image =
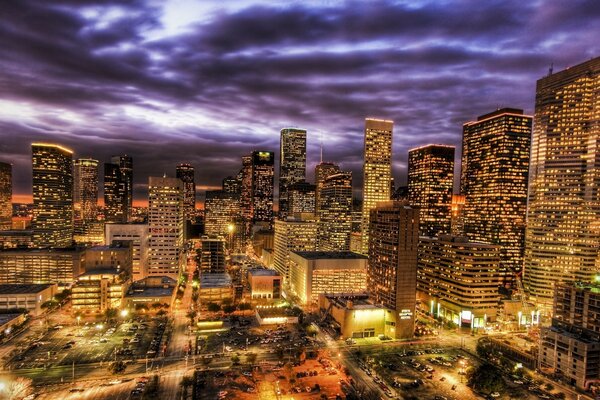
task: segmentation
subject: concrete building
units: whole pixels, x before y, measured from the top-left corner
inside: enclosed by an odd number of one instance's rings
[[[395,331],[396,321],[395,311],[378,304],[374,304],[366,293],[350,293],[346,294],[340,293],[338,294],[321,294],[319,297],[319,308],[333,323],[342,338],[365,338],[383,336],[393,338],[398,336]]]
[[[78,277],[77,281],[72,288],[71,300],[73,311],[80,311],[104,312],[108,309],[118,309],[122,307],[123,299],[128,287],[129,282],[125,277],[124,272],[116,269],[103,268],[95,270],[88,270]]]
[[[221,274],[226,272],[226,264],[225,241],[222,237],[209,237],[205,236],[200,239],[200,247],[198,250],[200,261],[200,274],[218,273]]]
[[[600,284],[596,283],[568,283],[555,286],[554,305],[554,316],[551,327],[542,329],[540,337],[539,360],[539,368],[546,372],[555,374],[568,383],[585,390],[589,389],[591,384],[596,384],[600,379]]]
[[[111,164],[118,166],[120,173],[120,178],[123,185],[122,191],[124,206],[123,204],[124,219],[120,221],[114,221],[123,223],[132,222],[133,202],[133,160],[131,156],[125,155],[116,155],[111,157]]]
[[[264,225],[266,227],[271,228],[273,224],[273,204],[274,182],[274,153],[269,151],[253,151],[250,158],[251,162],[250,212],[252,224]]]
[[[319,209],[320,195],[325,179],[330,176],[336,174],[340,172],[339,166],[333,163],[329,162],[325,162],[321,161],[315,168],[315,205],[316,209],[315,211],[318,215]]]
[[[11,249],[0,251],[0,283],[6,284],[25,283],[57,283],[61,286],[69,285],[76,280],[83,270],[85,263],[85,258],[86,252],[84,248],[66,248],[60,249],[56,248],[54,249]]]
[[[42,304],[52,299],[57,292],[57,284],[0,284],[0,308],[4,313],[8,310],[20,309],[28,311],[31,316],[38,316],[44,311],[41,307]]]
[[[126,278],[131,280],[132,274],[132,247],[130,242],[115,242],[110,245],[102,246],[95,246],[86,249],[85,256],[84,271],[92,270],[96,270],[104,268],[113,269],[124,272]]]
[[[600,83],[600,56],[583,63],[545,77],[537,81],[531,160],[523,284],[531,300],[551,306],[554,283],[581,281],[590,281],[599,270],[600,250],[600,236],[598,228],[600,224],[599,190],[600,184],[600,149],[600,117],[598,111],[600,104],[597,88]]]
[[[129,288],[125,296],[125,307],[130,308],[134,308],[145,307],[149,309],[155,304],[161,304],[171,308],[174,303],[176,295],[177,281],[172,278],[164,276],[152,276],[133,282]]]
[[[204,206],[205,220],[204,233],[209,236],[221,235],[225,237],[231,234],[230,226],[236,226],[240,223],[238,221],[241,215],[240,202],[239,195],[223,190],[217,190],[213,191],[206,191],[206,196]]]
[[[130,242],[132,245],[132,280],[137,281],[143,279],[148,276],[149,239],[148,224],[105,224],[105,245],[109,245],[113,243],[119,243]]]
[[[302,181],[289,186],[287,194],[288,198],[288,210],[286,215],[294,215],[304,213],[315,214],[315,185]]]
[[[324,179],[320,191],[320,204],[318,208],[319,225],[318,228],[318,250],[323,251],[346,251],[350,250],[350,239],[352,231],[352,176],[351,172],[341,171],[340,172],[329,176]]]
[[[248,271],[248,281],[250,288],[250,295],[252,300],[257,302],[278,300],[281,299],[282,285],[282,277],[277,271],[270,269],[254,269]]]
[[[275,221],[274,245],[273,261],[274,269],[278,271],[284,279],[284,283],[289,278],[290,262],[290,253],[293,251],[315,251],[317,248],[317,242],[318,224],[315,218],[301,218],[289,217],[285,220],[279,220]]]
[[[389,201],[380,203],[371,211],[369,233],[368,290],[375,304],[380,304],[395,311],[397,323],[395,327],[395,337],[401,339],[413,337],[414,331],[417,276],[417,261],[419,237],[419,210],[410,206],[404,202]]]
[[[205,307],[209,302],[220,304],[225,298],[232,299],[234,295],[231,277],[226,273],[209,273],[207,274],[200,274],[199,293],[199,299],[201,307]]]
[[[285,219],[290,212],[290,205],[289,190],[291,186],[297,183],[306,181],[306,130],[294,128],[283,128],[280,133],[280,157],[279,180],[279,214],[280,218]]]
[[[500,246],[476,242],[470,242],[466,237],[455,237],[448,235],[442,235],[436,238],[430,237],[420,237],[419,250],[419,261],[417,277],[418,296],[427,310],[435,317],[440,317],[460,325],[475,328],[483,328],[488,321],[495,321],[500,299],[499,288],[501,284],[500,265]]]
[[[365,123],[364,152],[364,167],[362,217],[361,225],[362,239],[362,254],[368,254],[369,244],[370,211],[376,207],[377,203],[384,201],[389,201],[391,197],[390,189],[391,175],[392,141],[393,121],[366,118]]]
[[[330,293],[341,293],[364,292],[367,287],[367,256],[350,252],[323,252],[319,251],[309,252],[296,251],[290,253],[290,276],[289,285],[291,290],[298,298],[302,304],[318,304],[319,294]]]

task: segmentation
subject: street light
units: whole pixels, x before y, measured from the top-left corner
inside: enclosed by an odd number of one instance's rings
[[[129,312],[127,309],[123,309],[123,311],[122,309],[120,313],[121,317],[123,317],[124,318],[128,316]]]

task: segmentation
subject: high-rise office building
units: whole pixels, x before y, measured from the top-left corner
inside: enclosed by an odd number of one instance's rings
[[[247,156],[242,156],[242,167],[239,174],[241,178],[240,191],[240,207],[242,211],[242,216],[247,223],[251,223],[252,217],[252,155]]]
[[[118,164],[108,163],[104,163],[104,213],[105,221],[109,223],[124,223],[128,222],[127,215],[127,183],[123,174],[121,168]]]
[[[33,215],[32,226],[34,233],[34,245],[38,247],[67,247],[72,244],[73,236],[73,168],[72,151],[58,145],[41,143],[32,143],[33,200]]]
[[[241,181],[242,180],[237,177],[227,176],[229,177],[224,178],[222,182],[222,187],[223,191],[240,195],[241,191]],[[241,179],[241,175],[240,173],[240,177]]]
[[[306,130],[293,128],[283,128],[280,133],[280,158],[279,181],[279,217],[284,218],[289,214],[289,187],[297,183],[305,181],[306,175]]]
[[[148,275],[152,276],[163,275],[177,278],[183,263],[184,225],[183,202],[183,183],[177,178],[149,177],[149,186],[148,224],[150,237],[149,242]]]
[[[292,215],[300,213],[306,213],[315,214],[315,185],[302,181],[303,182],[298,182],[288,187],[288,215]]]
[[[74,207],[77,219],[82,221],[84,225],[90,222],[96,221],[97,215],[98,191],[98,161],[93,159],[84,158],[74,160],[73,167],[74,191],[73,195]]]
[[[411,338],[414,333],[417,277],[417,261],[419,237],[419,210],[410,206],[404,202],[388,201],[379,203],[371,212],[370,218],[367,286],[371,297],[373,301],[395,311],[395,321],[388,322],[395,324],[394,330],[396,338]]]
[[[505,285],[513,286],[516,275],[522,270],[527,206],[527,188],[532,122],[532,117],[525,115],[518,109],[504,108],[478,117],[476,121],[468,122],[463,125],[461,192],[465,197],[465,203],[463,211],[464,233],[472,241],[485,242],[501,246],[501,272]]]
[[[289,217],[284,220],[276,220],[274,228],[274,243],[273,266],[281,275],[285,280],[289,279],[290,267],[290,252],[297,251],[316,251],[317,247],[317,237],[318,225],[316,219],[306,219]]]
[[[433,237],[441,234],[449,234],[451,229],[451,210],[454,176],[454,163],[455,147],[431,144],[410,150],[408,158],[408,196],[410,204],[420,208],[420,235]]]
[[[198,250],[200,258],[200,264],[199,269],[201,274],[214,273],[220,273],[222,274],[226,272],[226,243],[224,237],[217,237],[203,236],[200,241],[202,246]]]
[[[10,230],[12,227],[12,165],[4,162],[0,162],[0,230]]]
[[[319,209],[318,209],[320,202],[320,193],[324,183],[325,179],[329,176],[336,174],[340,172],[340,167],[334,163],[328,162],[321,162],[315,166],[315,198],[316,212],[318,213]]]
[[[105,224],[105,245],[110,245],[114,243],[129,242],[132,248],[132,277],[134,281],[138,281],[147,277],[147,273],[149,250],[149,233],[147,224],[129,223],[125,224]]]
[[[350,240],[352,229],[352,173],[344,171],[327,177],[324,181],[321,189],[320,202],[318,217],[319,217],[318,248],[321,251],[333,251],[344,252],[350,250]]]
[[[186,221],[193,221],[195,217],[196,201],[196,196],[194,172],[194,167],[188,164],[181,164],[176,167],[176,177],[180,179],[183,183],[184,195],[184,213]]]
[[[269,151],[252,151],[252,165],[251,207],[252,221],[254,224],[259,223],[267,223],[271,228],[273,223],[273,203],[274,181],[274,153]]]
[[[553,287],[556,282],[589,281],[591,276],[598,271],[600,263],[600,206],[600,124],[598,86],[600,82],[600,57],[591,60],[541,79],[537,82],[534,131],[532,143],[524,275],[524,285],[531,298],[539,303],[552,304]]]
[[[220,236],[227,237],[230,233],[230,226],[237,224],[240,214],[240,209],[239,196],[234,193],[227,192],[223,190],[217,190],[213,191],[206,191],[206,196],[204,208],[205,216],[205,234],[211,236]]]
[[[119,166],[124,184],[125,198],[125,222],[130,222],[132,219],[133,186],[133,161],[131,156],[125,155],[119,156],[111,156],[111,163]]]
[[[390,190],[392,149],[392,141],[393,121],[373,119],[367,118],[365,122],[364,149],[364,168],[362,218],[361,228],[362,234],[362,253],[367,255],[369,246],[369,234],[370,212],[380,202],[385,201],[389,201],[391,197]]]

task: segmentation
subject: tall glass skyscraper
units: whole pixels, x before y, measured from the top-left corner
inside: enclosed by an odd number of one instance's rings
[[[297,183],[305,181],[306,175],[306,130],[293,128],[286,128],[281,130],[280,135],[280,158],[279,181],[279,214],[281,218],[285,218],[289,212],[289,187]]]
[[[73,172],[74,182],[74,190],[73,195],[74,207],[76,214],[76,219],[81,220],[84,224],[95,221],[97,217],[98,189],[98,160],[83,158],[74,160]]]
[[[362,235],[362,242],[361,246],[363,254],[367,254],[369,246],[369,231],[370,211],[375,208],[378,202],[389,201],[391,197],[390,189],[391,175],[392,141],[393,121],[368,118],[365,121],[364,152],[364,168],[362,218],[362,223],[361,227]]]
[[[125,216],[126,222],[130,222],[132,218],[133,185],[133,161],[131,156],[125,155],[119,156],[112,156],[111,159],[112,164],[118,165],[120,169],[122,178],[124,183],[125,197]]]
[[[600,97],[597,92],[600,85],[600,57],[548,76],[537,81],[535,113],[529,186],[529,202],[524,271],[524,285],[532,300],[552,306],[553,288],[556,283],[575,281],[588,281],[600,268],[600,112]]]
[[[340,172],[340,167],[334,163],[328,162],[321,162],[315,166],[315,200],[316,212],[319,213],[320,200],[320,196],[321,192],[325,179],[329,176],[336,174]]]
[[[128,200],[127,195],[127,183],[123,174],[121,168],[118,164],[110,163],[104,163],[104,211],[105,221],[109,223],[124,223],[128,222],[127,217],[127,204]]]
[[[524,115],[521,109],[504,108],[481,116],[475,121],[464,123],[463,128],[461,185],[461,193],[466,197],[463,212],[464,233],[470,240],[500,245],[500,271],[504,285],[513,286],[517,274],[522,271],[526,215],[527,209],[527,189],[532,122],[532,116]]]
[[[181,164],[176,167],[176,177],[180,179],[183,183],[184,205],[184,212],[186,220],[191,221],[195,218],[196,200],[196,195],[195,184],[194,167],[189,164]]]
[[[267,223],[271,228],[273,224],[273,209],[274,175],[274,153],[269,151],[254,151],[252,154],[252,170],[251,203],[252,223]]]
[[[349,251],[350,247],[350,240],[352,229],[352,173],[343,171],[333,175],[328,176],[324,181],[321,190],[320,203],[318,215],[319,217],[319,238],[318,247],[320,251]]]
[[[73,168],[72,151],[59,145],[42,143],[32,143],[32,173],[33,213],[32,227],[34,235],[33,239],[35,247],[67,247],[72,244],[73,236]]]

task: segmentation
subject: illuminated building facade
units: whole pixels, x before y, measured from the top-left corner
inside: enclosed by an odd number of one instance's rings
[[[39,247],[69,247],[73,242],[73,168],[72,151],[58,145],[41,143],[32,143],[33,200],[33,215],[32,226],[34,233],[34,246]]]
[[[350,239],[352,231],[352,176],[351,172],[341,172],[327,177],[324,181],[321,189],[319,211],[318,215],[319,219],[318,248],[321,251],[346,251],[350,250]]]
[[[598,87],[600,83],[600,56],[589,61],[543,78],[537,82],[534,131],[532,144],[529,189],[529,201],[524,270],[524,286],[531,299],[547,305],[552,305],[553,287],[557,282],[589,281],[600,267],[600,192],[600,123]]]
[[[274,269],[279,272],[286,282],[289,278],[290,266],[290,253],[293,251],[315,251],[317,248],[317,240],[318,224],[316,219],[305,219],[289,217],[284,220],[276,220],[274,231],[274,246],[273,263]]]
[[[420,234],[424,236],[436,236],[440,234],[449,234],[451,229],[451,208],[454,178],[454,162],[455,150],[454,146],[434,145],[429,145],[409,150],[408,163],[408,198],[411,205],[419,207],[420,213]]]
[[[225,240],[221,237],[211,237],[205,236],[200,239],[201,244],[198,250],[200,262],[199,266],[201,274],[210,273],[226,273],[225,246]]]
[[[236,194],[239,196],[241,191],[241,180],[236,177],[233,177],[229,176],[225,178],[224,178],[222,182],[222,188],[224,192]],[[241,173],[240,176],[241,178]]]
[[[240,193],[240,207],[242,212],[242,216],[244,220],[250,223],[252,219],[252,155],[248,156],[242,156],[242,168],[240,171],[241,182]]]
[[[184,226],[183,203],[183,183],[178,178],[149,177],[149,204],[148,211],[149,243],[148,276],[163,275],[177,279],[183,262]]]
[[[108,309],[119,309],[123,301],[129,282],[123,272],[116,269],[101,269],[87,271],[79,277],[71,290],[71,301],[73,310],[80,311],[87,310],[97,312],[104,312]]]
[[[302,181],[289,186],[288,189],[288,215],[292,215],[300,213],[306,213],[315,214],[315,185]]]
[[[464,236],[464,214],[465,196],[460,194],[455,194],[452,196],[451,213],[451,234],[454,236]]]
[[[104,163],[104,210],[105,222],[110,223],[127,223],[127,183],[119,165],[111,163]]]
[[[518,109],[505,108],[480,116],[477,120],[463,124],[461,192],[465,197],[465,203],[463,211],[464,233],[471,241],[485,242],[501,246],[501,272],[505,285],[513,285],[517,274],[522,271],[527,207],[527,187],[529,167],[532,121],[532,116],[523,115],[523,111]]]
[[[318,304],[319,294],[362,292],[366,291],[367,257],[360,254],[348,252],[325,252],[317,251],[307,252],[298,251],[290,253],[290,280],[289,285],[291,290],[298,298],[302,304]]]
[[[176,177],[180,179],[183,183],[184,207],[184,216],[187,221],[192,221],[195,219],[196,199],[196,195],[194,171],[194,167],[188,164],[181,164],[176,167]]]
[[[328,162],[321,162],[315,166],[315,200],[316,212],[318,213],[320,201],[320,195],[325,179],[329,176],[336,174],[340,172],[340,167],[334,163]]]
[[[240,209],[239,196],[234,193],[227,192],[223,190],[206,191],[206,196],[204,209],[205,215],[205,234],[211,236],[226,236],[230,234],[229,227],[233,224],[237,224],[240,214]]]
[[[501,278],[499,269],[500,257],[500,246],[469,241],[464,237],[456,237],[449,235],[442,235],[437,237],[429,237],[421,236],[419,246],[419,261],[417,277],[417,284],[418,294],[429,311],[433,316],[443,318],[457,324],[477,328],[484,327],[487,321],[495,321],[500,298],[499,289]]]
[[[248,271],[248,281],[250,288],[250,295],[252,300],[256,302],[266,302],[281,299],[282,285],[282,278],[277,271],[270,269],[254,269]]]
[[[279,217],[284,218],[290,213],[289,200],[289,187],[299,182],[304,182],[306,177],[306,130],[293,128],[286,128],[281,130],[280,135],[280,158],[279,181]]]
[[[53,249],[6,249],[0,252],[0,283],[4,284],[29,283],[57,283],[63,286],[71,284],[82,271],[85,264],[85,260],[86,252],[84,248],[68,248],[60,249],[57,248]]]
[[[406,202],[389,201],[380,203],[370,213],[368,276],[367,286],[373,302],[395,311],[396,318],[395,333],[395,338],[412,338],[414,331],[417,276],[417,260],[419,237],[419,210],[410,206]]]
[[[75,236],[85,234],[89,225],[97,220],[98,186],[98,161],[93,159],[84,159],[74,159],[73,168],[73,179],[74,185],[73,196],[74,208]]]
[[[147,269],[149,250],[149,236],[147,224],[105,224],[105,244],[108,245],[115,243],[122,243],[127,242],[131,243],[132,249],[132,275],[134,281],[140,280],[146,278],[148,273]]]
[[[133,208],[132,204],[133,198],[133,160],[131,156],[125,155],[118,156],[111,156],[111,163],[119,166],[121,173],[121,177],[124,183],[125,220],[122,222],[131,222],[132,218],[132,212]]]
[[[252,169],[251,212],[253,224],[260,223],[265,223],[272,228],[273,221],[273,202],[274,180],[274,153],[269,151],[254,151],[252,154]]]
[[[0,162],[0,230],[10,230],[12,227],[12,165],[4,162]]]
[[[392,153],[392,141],[393,121],[373,119],[368,118],[365,122],[364,149],[364,165],[363,196],[361,230],[362,234],[362,253],[367,255],[369,247],[369,233],[370,211],[376,207],[377,203],[390,200],[391,163]]]

